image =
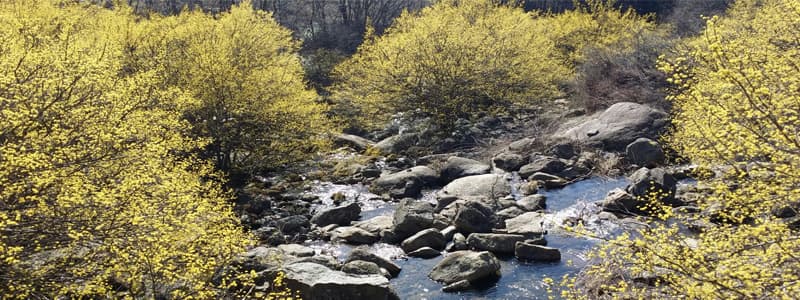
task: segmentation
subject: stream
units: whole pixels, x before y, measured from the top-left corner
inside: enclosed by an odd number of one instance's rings
[[[573,183],[561,189],[539,191],[547,197],[546,221],[544,226],[548,231],[546,238],[549,246],[561,249],[562,259],[560,263],[533,263],[520,261],[511,256],[507,257],[499,256],[501,263],[501,276],[498,281],[465,292],[455,293],[445,293],[440,290],[444,286],[428,278],[428,273],[444,256],[440,256],[432,259],[408,258],[398,246],[382,243],[377,243],[370,246],[373,253],[392,260],[403,268],[399,276],[391,280],[391,284],[401,299],[548,299],[548,293],[542,279],[548,277],[558,281],[565,275],[577,273],[585,264],[586,253],[599,241],[576,236],[559,229],[560,224],[573,219],[582,219],[586,228],[601,236],[611,236],[619,230],[613,222],[601,220],[597,217],[600,209],[593,203],[602,199],[610,191],[616,188],[624,188],[629,182],[624,178],[610,178],[595,177]],[[342,193],[349,199],[357,199],[362,206],[361,221],[383,215],[393,215],[396,203],[386,202],[376,195],[369,193],[367,187],[361,184],[346,185],[318,182],[311,192],[324,201],[319,208],[334,206],[330,196],[336,193]],[[318,253],[330,254],[343,261],[355,246],[345,244],[316,241],[308,245]],[[429,201],[435,204],[435,190],[424,191],[421,201]],[[519,184],[519,180],[511,180],[514,192]]]

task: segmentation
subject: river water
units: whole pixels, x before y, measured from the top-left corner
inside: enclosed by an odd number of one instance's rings
[[[587,229],[598,235],[609,236],[618,231],[614,223],[601,220],[597,218],[598,207],[593,203],[602,199],[607,193],[615,188],[624,188],[629,182],[624,178],[604,178],[596,177],[571,184],[561,189],[540,192],[547,197],[546,222],[548,246],[560,249],[562,253],[562,261],[558,263],[538,263],[520,262],[513,257],[501,257],[501,276],[499,280],[469,291],[458,293],[443,293],[441,284],[430,280],[427,276],[430,271],[443,257],[429,259],[407,258],[398,246],[380,243],[370,246],[375,254],[394,260],[403,269],[399,276],[389,281],[401,299],[548,299],[548,294],[543,279],[548,277],[558,281],[565,275],[577,273],[585,264],[586,253],[599,241],[573,235],[559,229],[559,225],[570,219],[582,219]],[[329,199],[332,194],[339,192],[345,194],[348,199],[358,199],[362,204],[362,220],[368,219],[381,215],[393,215],[395,204],[379,200],[378,196],[369,193],[364,185],[338,185],[327,183],[321,183],[312,191],[324,201],[324,205],[332,205]],[[346,258],[353,246],[318,241],[309,246],[320,252],[331,254],[342,260]],[[426,191],[420,201],[434,201],[432,196],[435,191]],[[557,290],[554,296],[558,297]]]

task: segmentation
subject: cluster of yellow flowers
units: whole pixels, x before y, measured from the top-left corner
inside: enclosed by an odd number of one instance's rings
[[[207,299],[215,297],[221,288],[212,284],[214,274],[252,243],[230,208],[230,194],[222,189],[220,176],[201,150],[218,149],[215,158],[231,164],[253,162],[249,157],[276,159],[260,165],[278,164],[308,154],[326,125],[323,106],[316,103],[316,94],[305,87],[295,41],[267,14],[254,11],[247,2],[216,18],[195,12],[172,17],[138,17],[125,5],[110,10],[81,1],[37,0],[0,1],[0,298],[154,298],[158,297]]]
[[[676,57],[663,57],[660,68],[670,74],[675,88],[670,99],[674,105],[674,129],[666,139],[685,157],[707,169],[721,166],[725,173],[718,177],[702,179],[700,184],[709,186],[714,192],[698,203],[704,214],[675,214],[667,207],[657,216],[665,221],[630,235],[624,235],[611,241],[595,253],[601,262],[588,270],[583,278],[598,278],[599,285],[588,286],[585,279],[577,282],[594,291],[589,297],[603,295],[620,298],[683,297],[694,299],[766,298],[791,299],[800,294],[800,262],[796,254],[800,249],[800,235],[792,226],[796,220],[780,218],[772,213],[777,209],[797,207],[800,196],[800,120],[800,17],[800,0],[739,0],[730,10],[727,16],[710,18],[703,34],[686,42],[686,49]],[[567,289],[564,295],[575,298],[586,297],[585,290]],[[574,288],[577,281],[573,278],[565,281]],[[608,272],[622,269],[628,272]]]
[[[456,118],[472,118],[483,113],[503,110],[518,104],[531,104],[537,101],[562,96],[561,86],[573,77],[576,64],[582,61],[583,50],[590,47],[632,47],[623,44],[639,31],[655,29],[654,24],[632,12],[622,12],[612,6],[614,1],[594,0],[580,9],[560,14],[534,12],[526,13],[521,7],[498,4],[491,0],[459,1],[440,1],[420,11],[401,15],[383,35],[378,37],[368,35],[356,54],[335,69],[335,76],[338,81],[333,87],[335,100],[342,102],[353,102],[367,120],[383,122],[393,113],[418,110],[447,126]]]

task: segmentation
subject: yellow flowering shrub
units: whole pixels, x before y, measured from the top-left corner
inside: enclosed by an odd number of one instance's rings
[[[701,180],[701,184],[711,186],[714,192],[697,203],[706,213],[697,215],[675,214],[669,209],[659,216],[669,222],[612,240],[595,253],[601,263],[586,269],[584,278],[600,278],[597,285],[587,287],[585,282],[567,279],[567,284],[584,284],[583,289],[565,291],[565,295],[575,298],[589,297],[632,298],[674,297],[696,299],[793,299],[800,293],[800,261],[797,257],[800,241],[795,219],[778,219],[771,211],[785,207],[797,209],[800,191],[800,67],[800,0],[740,0],[730,9],[728,17],[711,19],[702,35],[687,43],[685,51],[678,56],[664,59],[661,68],[672,75],[670,81],[676,86],[670,100],[675,104],[674,128],[668,140],[682,155],[704,167],[726,166],[727,171],[718,178]],[[621,269],[627,272],[608,272]]]
[[[138,37],[132,46],[130,67],[143,69],[156,68],[164,78],[166,86],[179,88],[200,100],[199,106],[188,111],[188,116],[198,136],[212,138],[206,153],[215,159],[217,166],[224,170],[244,171],[249,173],[308,158],[317,150],[328,146],[327,134],[335,129],[335,122],[326,114],[328,107],[319,100],[315,90],[307,88],[298,51],[299,43],[292,39],[291,31],[280,26],[268,12],[254,10],[250,2],[246,1],[215,17],[198,11],[187,12],[171,17],[154,17],[147,26],[148,30]]]
[[[483,112],[506,108],[510,105],[560,95],[556,83],[566,78],[568,69],[550,58],[557,52],[553,41],[534,32],[535,20],[519,7],[500,5],[490,0],[463,1],[445,0],[414,13],[406,12],[396,19],[391,27],[380,37],[369,33],[355,55],[336,68],[334,72],[338,81],[333,88],[333,97],[339,101],[352,101],[367,121],[385,122],[392,113],[417,110],[444,125],[451,125],[454,118],[469,118]]]
[[[586,51],[590,49],[603,49],[612,48],[619,52],[626,53],[633,52],[636,48],[637,36],[647,32],[657,32],[655,23],[650,21],[647,16],[641,16],[631,9],[623,11],[615,7],[617,0],[589,0],[582,4],[576,4],[576,8],[559,13],[547,13],[535,20],[535,25],[530,28],[535,34],[546,37],[554,42],[557,52],[550,59],[557,60],[574,71],[574,67],[584,62],[588,59]]]
[[[0,299],[160,297],[209,299],[218,292],[210,282],[213,274],[250,243],[228,204],[229,195],[221,189],[212,166],[190,154],[207,143],[203,140],[187,138],[192,127],[182,117],[185,111],[200,104],[191,94],[174,88],[164,88],[159,68],[138,69],[127,67],[128,51],[143,27],[126,8],[113,11],[75,1],[0,1]]]

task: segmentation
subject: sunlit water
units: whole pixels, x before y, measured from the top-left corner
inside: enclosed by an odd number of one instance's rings
[[[431,270],[443,257],[431,259],[407,258],[398,246],[381,243],[371,245],[372,252],[379,255],[393,260],[404,269],[397,278],[391,280],[391,285],[402,299],[548,299],[548,294],[543,279],[548,277],[558,281],[565,275],[577,273],[585,264],[586,254],[598,241],[579,237],[559,229],[565,220],[581,219],[588,229],[601,236],[611,234],[618,228],[611,222],[599,220],[596,216],[600,209],[593,203],[602,199],[612,189],[625,187],[629,182],[623,178],[592,178],[568,185],[562,189],[544,191],[540,192],[547,197],[547,217],[545,225],[549,233],[546,237],[549,246],[559,248],[562,253],[562,261],[558,263],[539,263],[521,262],[512,257],[501,257],[501,277],[495,282],[491,282],[477,289],[459,293],[441,293],[442,285],[429,279],[427,275]],[[377,195],[370,194],[363,185],[338,185],[321,182],[314,192],[323,199],[324,206],[329,206],[333,204],[328,198],[336,192],[342,192],[350,198],[358,196],[362,204],[362,220],[382,215],[390,215],[394,213],[395,203],[381,201]],[[345,259],[354,246],[321,242],[316,242],[309,245],[318,252],[333,255],[341,260]],[[435,202],[434,190],[424,192],[421,201]],[[553,296],[558,296],[557,289]]]

